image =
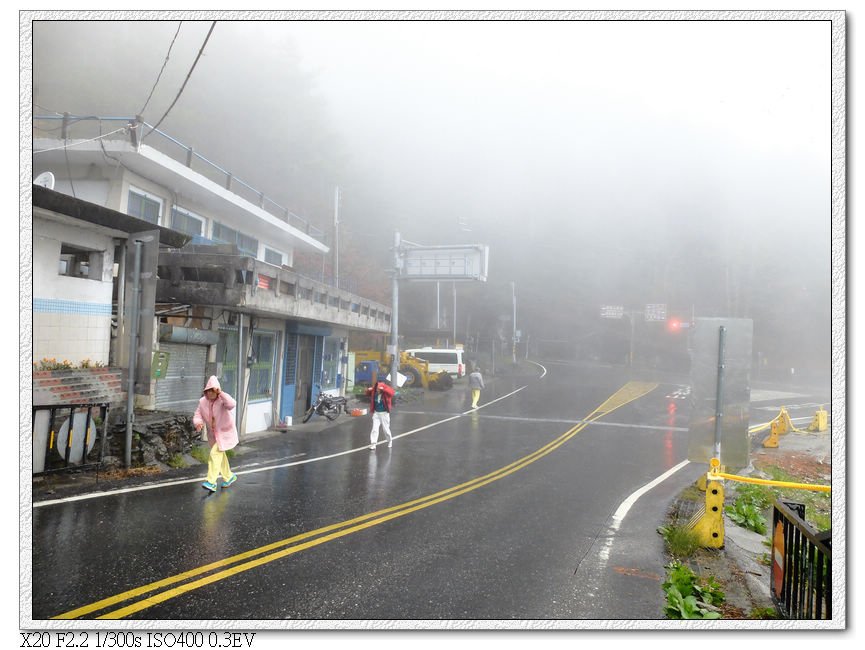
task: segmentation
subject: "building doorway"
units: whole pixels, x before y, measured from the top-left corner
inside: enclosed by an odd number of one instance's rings
[[[296,382],[296,389],[293,414],[299,418],[311,406],[313,370],[315,347],[315,337],[310,335],[298,335]]]

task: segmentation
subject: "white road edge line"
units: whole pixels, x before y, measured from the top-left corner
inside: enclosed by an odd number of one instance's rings
[[[631,508],[641,496],[674,474],[691,462],[686,459],[634,492],[624,500],[612,516],[609,534],[605,539],[603,547],[599,550],[599,556],[601,559],[601,568],[602,570],[608,561],[615,534],[617,533],[625,517]]]
[[[527,386],[523,386],[513,391],[494,400],[487,402],[483,405],[479,405],[476,409],[470,409],[461,413],[458,417],[474,413],[481,409],[491,405],[497,402],[507,398],[527,388]]]
[[[33,508],[111,496],[184,484],[201,483],[202,477],[197,478],[163,482],[88,494],[37,502],[32,504]],[[369,449],[367,443],[361,447],[323,456],[253,469],[239,469],[235,473],[239,475],[245,475],[326,460]],[[475,413],[476,409],[470,409],[464,413],[440,420],[398,435],[393,436],[394,439],[405,437],[460,418],[468,414]],[[479,407],[478,410],[511,396],[527,388],[527,386],[524,386]],[[377,444],[382,444],[387,440],[383,440]]]
[[[542,365],[536,362],[529,360],[525,360],[529,363],[531,363],[540,367],[542,371],[542,373],[539,378],[540,379],[544,377],[547,373],[547,368]]]

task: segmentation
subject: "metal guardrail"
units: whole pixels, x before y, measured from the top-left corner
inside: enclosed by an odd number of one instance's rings
[[[33,476],[74,469],[85,469],[102,466],[104,458],[107,438],[108,403],[84,403],[82,404],[50,405],[36,405],[32,406],[33,460]],[[99,416],[102,427],[101,436],[93,415],[93,409],[99,409]],[[93,459],[91,453],[98,440],[97,458]],[[83,421],[84,427],[78,426]]]
[[[776,501],[773,508],[772,569],[770,573],[770,590],[772,599],[781,615],[787,619],[819,620],[832,618],[832,580],[831,531],[817,533],[804,521],[805,504],[785,501]]]
[[[145,138],[155,134],[180,150],[180,156],[157,146],[153,147],[167,155],[171,156],[192,170],[194,162],[198,161],[204,165],[204,171],[196,170],[203,175],[245,198],[262,209],[323,243],[327,236],[325,232],[312,225],[308,220],[290,211],[244,181],[236,177],[232,173],[204,157],[188,145],[144,122],[139,116],[131,117],[80,116],[68,114],[60,115],[39,115],[33,117],[34,127],[37,131],[59,132],[58,138],[64,140],[70,139],[69,130],[72,125],[94,122],[98,123],[98,132],[95,137],[101,138],[114,133],[102,134],[102,123],[121,123],[127,126],[121,130],[124,138],[128,136],[133,146],[137,147]],[[60,126],[44,129],[35,126],[37,121],[60,122]],[[86,136],[94,137],[87,132]]]

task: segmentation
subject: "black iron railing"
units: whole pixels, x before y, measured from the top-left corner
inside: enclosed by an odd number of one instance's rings
[[[67,470],[98,467],[102,464],[105,453],[105,441],[107,437],[107,420],[109,405],[105,403],[82,403],[59,405],[34,405],[32,409],[33,413],[33,473],[35,475]]]
[[[832,582],[831,531],[818,533],[804,520],[805,506],[800,503],[776,501],[773,509],[772,566],[770,588],[772,598],[781,615],[787,619],[801,619],[812,620],[832,618]]]

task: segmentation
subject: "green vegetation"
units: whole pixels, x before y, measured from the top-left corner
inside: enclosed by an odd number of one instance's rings
[[[686,525],[675,525],[673,526],[662,526],[658,528],[658,532],[664,537],[668,551],[673,558],[686,558],[692,556],[701,545],[698,536],[693,529],[688,528]]]
[[[748,617],[750,619],[763,620],[774,619],[778,619],[779,617],[777,610],[772,607],[759,607],[751,610]]]
[[[190,454],[194,459],[203,464],[207,464],[210,452],[210,447],[205,444],[199,444],[191,449]],[[232,449],[225,452],[229,459],[233,459],[236,455],[236,451]]]
[[[182,454],[175,454],[167,461],[167,465],[172,468],[177,469],[184,468],[188,466]]]
[[[688,567],[677,561],[673,561],[666,568],[668,572],[668,579],[663,583],[662,587],[666,594],[666,604],[664,612],[668,619],[715,619],[722,618],[717,605],[724,602],[725,595],[714,577],[700,578]]]
[[[84,360],[77,364],[65,359],[59,362],[54,358],[47,358],[47,357],[37,362],[33,361],[33,368],[35,371],[58,370],[97,368],[105,367],[102,362],[92,362],[89,358]]]
[[[805,520],[818,531],[831,530],[831,493],[791,488],[770,488],[773,496],[805,504]],[[793,476],[778,467],[770,465],[759,468],[772,480],[786,482],[801,482],[801,478]]]
[[[679,494],[679,498],[686,501],[699,502],[701,503],[705,501],[705,491],[700,489],[695,483],[686,488]]]
[[[736,490],[736,495],[752,503],[757,507],[761,509],[765,509],[772,505],[774,499],[774,495],[770,487],[754,484],[740,484]]]
[[[732,506],[726,506],[725,511],[730,519],[738,525],[758,533],[762,535],[766,533],[767,525],[767,521],[758,506],[743,496],[738,496]]]
[[[206,464],[208,461],[209,451],[209,447],[202,445],[198,445],[193,447],[190,454],[194,459],[203,464]]]

